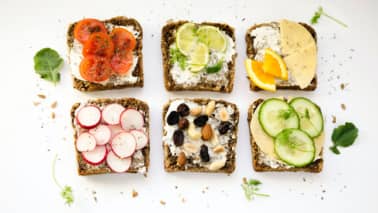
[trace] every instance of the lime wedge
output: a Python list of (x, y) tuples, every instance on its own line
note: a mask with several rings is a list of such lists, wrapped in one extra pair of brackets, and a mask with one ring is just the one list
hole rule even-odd
[(197, 34), (199, 38), (199, 40), (205, 44), (210, 48), (220, 52), (224, 52), (226, 50), (227, 46), (227, 42), (225, 37), (221, 31), (217, 28), (213, 26), (211, 26), (205, 25), (198, 28)]
[(192, 72), (198, 72), (204, 68), (207, 64), (209, 59), (209, 51), (208, 47), (204, 44), (202, 43), (198, 43), (190, 53), (190, 55), (189, 70)]
[(188, 56), (195, 46), (197, 42), (196, 32), (197, 28), (195, 24), (193, 23), (185, 23), (178, 28), (176, 35), (176, 44), (178, 48), (184, 55)]

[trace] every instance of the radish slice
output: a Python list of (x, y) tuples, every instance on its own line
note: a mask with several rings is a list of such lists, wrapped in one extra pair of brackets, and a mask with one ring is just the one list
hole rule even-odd
[(127, 109), (121, 113), (120, 121), (122, 128), (126, 130), (139, 129), (143, 128), (144, 124), (144, 116), (138, 111), (134, 109)]
[(120, 120), (120, 116), (121, 114), (125, 109), (122, 105), (118, 104), (109, 104), (103, 109), (102, 114), (103, 119), (107, 124), (111, 125), (115, 125), (119, 124)]
[(103, 163), (106, 158), (107, 151), (105, 147), (106, 146), (96, 146), (96, 147), (94, 150), (86, 152), (82, 152), (82, 156), (84, 160), (88, 163), (92, 165), (98, 165), (102, 163)]
[(125, 131), (123, 128), (118, 125), (114, 125), (108, 126), (110, 129), (112, 134), (112, 138), (113, 137), (120, 133)]
[(140, 130), (133, 130), (129, 132), (135, 137), (136, 143), (137, 144), (136, 147), (137, 150), (144, 148), (147, 144), (148, 142), (148, 138), (146, 134)]
[(134, 137), (131, 133), (125, 132), (121, 132), (112, 139), (111, 144), (110, 144), (115, 155), (116, 155), (120, 158), (125, 158), (131, 156), (134, 152), (136, 148), (136, 141)]
[(89, 129), (94, 127), (98, 125), (100, 123), (101, 119), (101, 112), (99, 108), (95, 106), (85, 106), (78, 111), (76, 119), (79, 125), (83, 128)]
[(119, 173), (126, 172), (129, 168), (131, 164), (131, 158), (124, 158), (122, 159), (116, 156), (113, 152), (109, 152), (106, 159), (107, 165), (109, 166), (112, 171)]
[(83, 132), (85, 133), (80, 134), (77, 139), (76, 143), (76, 147), (79, 152), (82, 152), (94, 150), (96, 146), (96, 141), (95, 137), (91, 134), (87, 132)]
[(93, 135), (95, 138), (98, 146), (99, 145), (103, 145), (109, 142), (111, 138), (111, 131), (109, 127), (105, 125), (98, 125), (98, 126), (94, 128), (89, 130), (89, 133)]

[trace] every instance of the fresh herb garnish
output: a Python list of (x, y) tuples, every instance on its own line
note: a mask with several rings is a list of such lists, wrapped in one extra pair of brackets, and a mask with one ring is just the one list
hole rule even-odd
[(63, 60), (58, 53), (54, 50), (50, 48), (43, 48), (36, 53), (34, 57), (34, 68), (36, 73), (40, 75), (41, 78), (54, 83), (55, 85), (60, 79), (60, 75), (59, 71), (61, 68), (63, 64)]
[(311, 24), (317, 24), (319, 19), (322, 15), (334, 21), (344, 27), (347, 27), (347, 25), (341, 21), (335, 18), (324, 12), (323, 8), (321, 7), (319, 7), (317, 11), (316, 11), (311, 19)]
[(259, 189), (259, 187), (262, 183), (258, 180), (254, 179), (250, 179), (248, 180), (245, 178), (243, 178), (243, 182), (241, 185), (242, 189), (243, 188), (245, 196), (246, 196), (247, 200), (253, 200), (255, 196), (259, 196), (268, 197), (271, 195), (260, 193), (258, 193)]
[(223, 65), (223, 61), (224, 62), (222, 58), (221, 60), (220, 60), (215, 64), (211, 66), (207, 66), (206, 68), (206, 72), (210, 74), (219, 72), (221, 69)]
[(354, 124), (350, 122), (347, 122), (343, 125), (341, 125), (334, 129), (331, 138), (333, 142), (333, 146), (329, 147), (331, 151), (336, 154), (340, 154), (338, 147), (348, 147), (352, 145), (355, 141), (358, 135), (358, 128), (356, 128)]
[(74, 201), (73, 192), (71, 187), (66, 185), (63, 188), (59, 183), (56, 178), (55, 171), (55, 167), (57, 159), (57, 155), (55, 155), (53, 162), (52, 169), (52, 173), (53, 179), (56, 185), (61, 189), (61, 193), (60, 193), (62, 197), (65, 201), (65, 205), (66, 203), (69, 207)]
[(178, 48), (170, 48), (170, 63), (171, 65), (177, 62), (179, 66), (184, 71), (188, 64), (187, 63), (187, 57), (183, 54), (182, 54)]

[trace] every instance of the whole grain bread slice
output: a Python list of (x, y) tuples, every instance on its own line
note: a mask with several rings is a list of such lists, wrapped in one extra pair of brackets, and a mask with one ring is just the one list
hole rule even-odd
[[(248, 58), (253, 59), (254, 59), (255, 56), (257, 52), (253, 45), (254, 37), (253, 37), (249, 34), (254, 30), (260, 27), (267, 26), (278, 26), (278, 22), (272, 22), (268, 23), (263, 23), (254, 25), (250, 27), (247, 31), (245, 36), (246, 46), (246, 53)], [(278, 82), (276, 86), (278, 88), (276, 89), (295, 90), (312, 91), (316, 89), (317, 87), (317, 76), (315, 75), (310, 84), (306, 88), (302, 89), (299, 86), (295, 85), (289, 85), (282, 82)], [(312, 36), (314, 39), (316, 43), (317, 41), (317, 35), (315, 29), (313, 28), (309, 25), (308, 24), (299, 22), (303, 27), (305, 27)], [(263, 89), (261, 89), (256, 85), (253, 82), (249, 81), (250, 83), (250, 89), (254, 91), (260, 91)]]
[[(226, 163), (224, 167), (216, 171), (212, 171), (205, 167), (201, 167), (197, 165), (192, 165), (194, 166), (186, 168), (184, 167), (180, 167), (177, 162), (177, 156), (174, 156), (171, 152), (168, 145), (163, 142), (164, 160), (164, 168), (166, 172), (177, 172), (181, 171), (190, 172), (196, 172), (219, 173), (224, 173), (231, 174), (235, 169), (236, 165), (235, 160), (236, 162), (236, 150), (237, 136), (239, 117), (239, 111), (236, 105), (232, 103), (221, 100), (213, 100), (217, 103), (220, 103), (228, 106), (228, 105), (232, 107), (234, 111), (232, 118), (236, 121), (234, 127), (232, 130), (235, 134), (235, 138), (230, 138), (228, 145), (230, 151), (227, 155), (227, 159)], [(164, 105), (162, 114), (163, 132), (163, 137), (168, 133), (163, 129), (166, 124), (166, 115), (168, 111), (170, 104), (177, 99), (172, 99)], [(196, 103), (205, 105), (214, 99), (194, 98), (195, 99), (185, 99), (192, 101)], [(190, 164), (192, 159), (187, 159)]]
[[(132, 76), (138, 77), (137, 81), (134, 83), (129, 82), (125, 82), (121, 84), (116, 84), (108, 83), (104, 85), (102, 84), (91, 82), (81, 80), (72, 75), (73, 81), (73, 87), (81, 91), (94, 91), (101, 90), (118, 89), (130, 87), (143, 87), (144, 83), (143, 62), (142, 47), (143, 31), (141, 26), (137, 20), (132, 18), (128, 18), (123, 16), (120, 16), (109, 19), (101, 21), (106, 24), (111, 24), (121, 26), (133, 26), (135, 30), (140, 34), (136, 39), (137, 40), (135, 49), (134, 50), (138, 58), (137, 64), (132, 72)], [(67, 34), (67, 43), (69, 51), (73, 47), (74, 37), (73, 32), (77, 22), (74, 23), (70, 24)]]
[[(99, 106), (102, 105), (106, 105), (114, 103), (118, 103), (126, 108), (133, 108), (140, 111), (144, 112), (145, 125), (147, 137), (149, 138), (149, 109), (148, 104), (140, 100), (133, 98), (110, 99), (106, 98), (98, 99), (90, 100), (85, 103), (76, 103), (72, 106), (70, 114), (71, 116), (71, 123), (74, 130), (74, 143), (75, 145), (78, 136), (78, 132), (76, 128), (75, 117), (76, 110), (83, 104), (90, 104)], [(106, 164), (106, 162), (104, 162), (99, 165), (94, 166), (89, 164), (83, 159), (81, 154), (75, 149), (78, 168), (78, 175), (90, 175), (99, 174), (114, 173)], [(148, 143), (141, 151), (144, 157), (144, 164), (146, 168), (145, 175), (147, 174), (150, 162), (150, 146)], [(138, 173), (137, 169), (131, 166), (127, 172), (128, 173)]]
[[(227, 74), (228, 84), (226, 85), (219, 85), (214, 83), (204, 82), (191, 86), (182, 85), (176, 84), (170, 74), (170, 70), (172, 66), (170, 62), (169, 48), (172, 43), (175, 42), (175, 33), (178, 28), (189, 21), (181, 20), (183, 21), (170, 21), (162, 28), (161, 43), (162, 59), (164, 76), (164, 80), (165, 88), (169, 91), (181, 91), (185, 90), (198, 91), (212, 91), (219, 92), (228, 93), (232, 92), (233, 88), (235, 73), (235, 61), (237, 54), (235, 53), (231, 60), (228, 64), (228, 70)], [(209, 25), (214, 26), (225, 32), (235, 42), (234, 28), (226, 24), (222, 23), (202, 22), (197, 25)]]
[[(323, 167), (323, 160), (322, 156), (323, 150), (320, 154), (320, 158), (316, 160), (308, 165), (304, 167), (292, 167), (288, 168), (282, 166), (277, 168), (273, 168), (259, 161), (260, 157), (262, 154), (262, 152), (258, 146), (253, 136), (250, 127), (249, 129), (250, 137), (251, 152), (252, 156), (252, 164), (255, 171), (262, 172), (281, 172), (286, 171), (295, 172), (299, 171), (317, 173), (321, 172)], [(257, 107), (265, 100), (260, 98), (260, 99), (255, 100), (250, 106), (248, 112), (248, 116), (247, 120), (248, 122), (248, 126), (249, 128), (252, 119), (253, 114), (257, 108)]]

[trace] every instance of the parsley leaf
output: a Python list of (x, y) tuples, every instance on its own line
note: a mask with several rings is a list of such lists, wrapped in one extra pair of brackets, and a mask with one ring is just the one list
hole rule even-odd
[(53, 179), (56, 185), (61, 189), (61, 193), (60, 194), (65, 201), (65, 205), (66, 203), (69, 207), (74, 201), (74, 198), (72, 189), (71, 187), (66, 185), (67, 186), (62, 187), (59, 183), (56, 178), (55, 171), (55, 167), (57, 159), (57, 155), (55, 155), (53, 162), (52, 169), (52, 173)]
[(319, 7), (317, 11), (314, 14), (310, 21), (313, 25), (318, 23), (319, 18), (323, 15), (324, 16), (334, 21), (344, 27), (347, 27), (347, 25), (341, 21), (324, 12), (323, 8), (321, 7)]
[(331, 138), (333, 142), (333, 146), (329, 147), (331, 151), (336, 154), (340, 154), (340, 152), (337, 147), (348, 147), (352, 145), (355, 141), (358, 135), (358, 128), (356, 128), (354, 124), (350, 122), (347, 122), (343, 125), (341, 125), (334, 129)]
[(243, 182), (241, 186), (244, 191), (245, 197), (246, 195), (247, 200), (253, 200), (255, 196), (259, 196), (268, 197), (271, 195), (260, 193), (258, 193), (259, 189), (259, 187), (258, 186), (262, 184), (259, 180), (254, 179), (250, 179), (248, 180), (245, 178), (243, 178)]
[(178, 48), (170, 48), (170, 63), (171, 65), (177, 63), (178, 63), (179, 67), (184, 71), (187, 66), (187, 57), (183, 54), (182, 54)]
[(63, 60), (58, 53), (54, 50), (50, 48), (43, 48), (36, 53), (34, 57), (34, 68), (36, 73), (40, 75), (41, 78), (52, 82), (55, 83), (59, 82), (60, 78), (60, 75), (59, 71), (61, 68), (63, 64)]
[(220, 60), (215, 64), (211, 66), (207, 66), (206, 68), (206, 72), (210, 74), (219, 72), (221, 69), (223, 65), (223, 60), (224, 59)]

